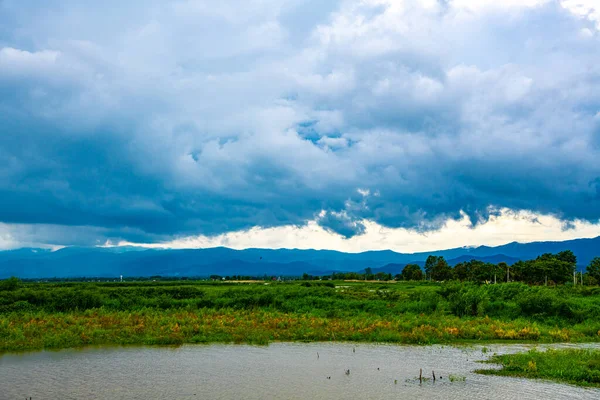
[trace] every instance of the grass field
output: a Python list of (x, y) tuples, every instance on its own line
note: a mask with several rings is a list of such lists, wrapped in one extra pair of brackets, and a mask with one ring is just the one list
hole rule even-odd
[(492, 285), (419, 283), (399, 282), (395, 284), (351, 282), (228, 283), (200, 281), (171, 282), (75, 283), (17, 283), (0, 289), (0, 351), (51, 349), (107, 344), (171, 344), (225, 342), (266, 344), (272, 341), (345, 341), (423, 344), (441, 343), (518, 341), (523, 342), (583, 342), (600, 341), (600, 288), (559, 286), (555, 287), (534, 287), (518, 283)]
[(510, 376), (540, 379), (545, 379), (582, 386), (600, 387), (600, 351), (596, 350), (570, 349), (552, 349), (545, 351), (534, 350), (524, 353), (504, 355), (495, 355), (488, 362), (503, 365), (501, 370), (480, 370), (479, 373), (491, 375)]

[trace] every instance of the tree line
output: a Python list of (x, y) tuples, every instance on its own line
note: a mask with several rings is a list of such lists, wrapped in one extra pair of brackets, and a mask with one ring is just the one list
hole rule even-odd
[[(407, 264), (400, 273), (393, 277), (390, 273), (382, 272), (373, 273), (371, 268), (367, 268), (365, 272), (335, 273), (325, 278), (336, 280), (377, 280), (384, 281), (388, 280), (419, 281), (427, 280), (434, 281), (447, 281), (476, 282), (480, 283), (521, 282), (529, 284), (561, 284), (572, 282), (594, 285), (600, 284), (600, 257), (595, 257), (587, 267), (585, 273), (576, 274), (577, 258), (571, 250), (566, 250), (555, 254), (549, 253), (542, 254), (535, 259), (520, 261), (510, 265), (504, 262), (496, 264), (473, 259), (468, 261), (458, 263), (454, 267), (450, 266), (443, 256), (429, 256), (423, 268), (416, 264)], [(314, 278), (305, 274), (304, 279)]]
[[(426, 278), (437, 281), (455, 280), (465, 282), (521, 282), (530, 284), (553, 283), (563, 284), (567, 282), (573, 282), (577, 263), (577, 258), (571, 250), (566, 250), (555, 254), (546, 253), (539, 256), (535, 259), (515, 262), (512, 266), (502, 261), (497, 264), (475, 260), (458, 263), (452, 268), (443, 257), (433, 256), (428, 257), (424, 267), (425, 273), (421, 280)], [(409, 280), (418, 275), (413, 266), (401, 274), (404, 280)]]

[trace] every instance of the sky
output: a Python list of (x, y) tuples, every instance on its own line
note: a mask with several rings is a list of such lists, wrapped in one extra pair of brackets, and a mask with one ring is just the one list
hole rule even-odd
[(168, 1), (0, 0), (0, 248), (137, 245), (179, 248), (216, 246), (284, 248), (325, 248), (354, 252), (376, 248), (410, 252), (515, 241), (558, 240), (600, 236), (600, 0), (324, 0)]

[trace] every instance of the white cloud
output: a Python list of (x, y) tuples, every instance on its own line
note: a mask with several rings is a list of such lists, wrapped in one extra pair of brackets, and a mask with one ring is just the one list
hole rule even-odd
[(4, 47), (0, 49), (0, 80), (4, 77), (16, 78), (29, 77), (43, 78), (48, 77), (49, 73), (52, 74), (56, 73), (56, 65), (61, 53), (58, 51), (46, 49), (34, 52), (19, 49), (10, 47)]
[(507, 9), (513, 9), (539, 7), (552, 1), (553, 0), (504, 0), (500, 1), (496, 0), (451, 0), (451, 6), (458, 8), (463, 8), (472, 11), (482, 11)]
[(536, 241), (559, 241), (580, 238), (593, 238), (600, 235), (600, 222), (596, 224), (582, 221), (575, 221), (573, 229), (564, 230), (564, 225), (557, 217), (538, 215), (528, 212), (515, 213), (504, 209), (500, 215), (493, 217), (486, 223), (473, 228), (466, 215), (460, 220), (449, 220), (441, 230), (424, 234), (404, 229), (390, 229), (368, 221), (362, 221), (366, 226), (366, 232), (362, 235), (347, 239), (325, 230), (313, 221), (302, 227), (290, 226), (264, 229), (254, 228), (247, 231), (232, 232), (214, 237), (199, 236), (182, 238), (162, 243), (141, 244), (128, 242), (106, 243), (106, 246), (140, 245), (151, 248), (171, 248), (176, 249), (224, 246), (236, 249), (259, 248), (330, 249), (352, 253), (373, 250), (392, 250), (405, 253), (422, 252), (466, 246), (476, 246), (482, 245), (497, 246), (514, 241), (526, 243)]
[(11, 249), (16, 247), (20, 247), (22, 244), (17, 241), (15, 241), (12, 237), (6, 224), (0, 223), (0, 249)]
[(56, 51), (44, 50), (37, 52), (31, 52), (10, 47), (5, 47), (0, 50), (0, 62), (4, 65), (11, 66), (15, 68), (30, 68), (33, 66), (40, 64), (54, 64), (60, 53)]
[(571, 12), (575, 15), (581, 18), (588, 19), (596, 24), (597, 29), (600, 29), (600, 5), (597, 0), (560, 0), (561, 6), (565, 8)]

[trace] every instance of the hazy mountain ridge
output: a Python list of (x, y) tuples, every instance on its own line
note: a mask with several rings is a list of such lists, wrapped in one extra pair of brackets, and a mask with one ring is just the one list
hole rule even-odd
[(459, 248), (410, 254), (397, 253), (389, 250), (358, 253), (345, 253), (331, 250), (255, 249), (237, 250), (221, 247), (204, 249), (170, 250), (105, 248), (70, 247), (55, 251), (25, 248), (14, 250), (0, 251), (0, 278), (15, 276), (25, 278), (72, 277), (151, 276), (155, 275), (172, 276), (246, 275), (281, 275), (296, 276), (305, 273), (329, 273), (337, 271), (361, 271), (370, 266), (376, 272), (398, 273), (405, 264), (412, 263), (422, 265), (429, 255), (444, 256), (451, 265), (472, 259), (495, 263), (504, 261), (510, 264), (522, 259), (530, 259), (544, 253), (555, 253), (569, 248), (577, 255), (579, 269), (584, 268), (594, 256), (600, 256), (600, 237), (592, 239), (579, 239), (561, 242), (512, 243), (495, 247), (484, 246), (469, 248)]

